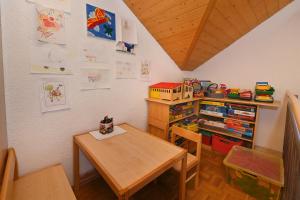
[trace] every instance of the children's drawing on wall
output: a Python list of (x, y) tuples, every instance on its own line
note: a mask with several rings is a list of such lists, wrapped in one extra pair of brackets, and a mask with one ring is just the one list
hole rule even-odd
[(107, 69), (93, 68), (82, 68), (81, 71), (81, 89), (84, 90), (103, 89), (109, 89), (111, 86), (111, 70)]
[(136, 27), (134, 22), (126, 19), (119, 19), (118, 22), (118, 28), (117, 41), (116, 50), (119, 51), (133, 54), (135, 53), (134, 51), (137, 44), (137, 32)]
[(68, 57), (66, 48), (63, 46), (50, 44), (46, 44), (40, 43), (42, 44), (38, 44), (31, 47), (30, 57), (31, 63), (31, 73), (44, 74), (61, 74), (63, 75), (72, 74), (72, 70), (70, 69), (70, 65), (67, 59)]
[(85, 43), (87, 44), (83, 44), (81, 49), (80, 50), (80, 60), (81, 62), (92, 63), (105, 63), (105, 64), (109, 63), (109, 58), (113, 57), (109, 54), (109, 49), (104, 45), (97, 45), (91, 44)]
[(136, 64), (128, 61), (116, 61), (116, 78), (119, 79), (136, 79), (137, 75)]
[(50, 0), (52, 1), (48, 0), (27, 0), (28, 2), (35, 3), (54, 9), (63, 11), (69, 13), (71, 12), (71, 0)]
[(97, 37), (104, 38), (111, 40), (116, 40), (116, 31), (115, 18), (115, 14), (111, 12), (105, 10), (101, 8), (96, 7), (89, 4), (86, 4), (87, 20), (87, 27), (88, 35), (93, 37)]
[(143, 60), (141, 63), (140, 76), (140, 80), (143, 81), (150, 81), (151, 79), (151, 72), (150, 61), (146, 60)]
[(36, 31), (37, 39), (40, 41), (58, 44), (66, 44), (65, 29), (65, 21), (64, 12), (56, 10), (51, 8), (47, 8), (39, 5), (36, 5), (37, 19), (37, 26)]
[(42, 81), (40, 97), (41, 99), (41, 108), (42, 112), (46, 112), (60, 110), (69, 108), (67, 96), (66, 91), (67, 93), (66, 88), (65, 81), (60, 79), (56, 79), (52, 78), (54, 79), (43, 79)]
[(119, 51), (128, 53), (132, 54), (136, 54), (134, 52), (135, 48), (135, 44), (132, 44), (121, 41), (118, 41), (116, 46), (116, 50)]

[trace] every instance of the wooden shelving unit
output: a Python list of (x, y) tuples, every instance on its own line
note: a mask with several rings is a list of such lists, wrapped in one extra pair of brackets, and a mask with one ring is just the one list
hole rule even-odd
[[(168, 135), (171, 124), (179, 121), (185, 119), (194, 115), (198, 116), (199, 112), (199, 104), (200, 98), (195, 98), (185, 99), (174, 101), (161, 100), (157, 99), (147, 98), (146, 100), (148, 104), (148, 131), (149, 133), (166, 140), (168, 140)], [(193, 104), (193, 108), (194, 112), (191, 114), (172, 120), (170, 120), (170, 107), (176, 105), (185, 103), (189, 103), (190, 102), (194, 103)]]
[[(222, 119), (233, 119), (237, 121), (244, 122), (251, 124), (254, 128), (253, 138), (245, 138), (238, 134), (232, 133), (226, 130), (217, 129), (213, 127), (212, 128), (204, 127), (199, 126), (199, 129), (209, 131), (216, 134), (234, 138), (239, 139), (251, 144), (250, 147), (254, 148), (255, 141), (257, 132), (257, 127), (259, 122), (260, 108), (269, 109), (277, 109), (280, 105), (280, 101), (275, 101), (272, 103), (268, 103), (252, 101), (240, 100), (224, 98), (221, 99), (217, 98), (202, 97), (204, 98), (198, 98), (186, 99), (175, 101), (170, 101), (155, 99), (147, 98), (146, 100), (148, 104), (148, 132), (154, 135), (163, 139), (168, 140), (168, 135), (171, 124), (179, 121), (185, 119), (194, 115), (206, 117), (210, 117)], [(242, 120), (233, 118), (228, 116), (221, 116), (210, 114), (204, 113), (200, 113), (200, 101), (211, 101), (228, 103), (232, 103), (244, 105), (251, 105), (256, 107), (255, 121)], [(169, 115), (170, 107), (175, 105), (189, 102), (193, 102), (194, 113), (188, 115), (177, 119), (171, 120)]]

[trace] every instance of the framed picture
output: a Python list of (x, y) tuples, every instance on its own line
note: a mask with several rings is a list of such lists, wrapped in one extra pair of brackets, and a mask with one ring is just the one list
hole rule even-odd
[(46, 79), (42, 79), (41, 83), (40, 94), (41, 106), (41, 110), (43, 113), (46, 112), (69, 109), (69, 102), (67, 94), (67, 87), (65, 81), (62, 79), (52, 78), (48, 78)]
[(116, 29), (115, 14), (111, 12), (105, 10), (101, 8), (96, 7), (89, 4), (86, 4), (87, 20), (87, 28), (88, 34), (89, 36), (103, 38), (111, 40), (116, 40)]

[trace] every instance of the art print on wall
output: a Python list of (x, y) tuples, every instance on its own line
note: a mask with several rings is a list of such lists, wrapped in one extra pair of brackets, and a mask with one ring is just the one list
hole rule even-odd
[(81, 89), (84, 90), (104, 89), (109, 89), (111, 86), (111, 70), (107, 69), (93, 68), (82, 68), (81, 71)]
[(59, 110), (68, 109), (69, 105), (67, 95), (67, 90), (66, 85), (64, 80), (60, 79), (56, 79), (52, 78), (54, 79), (43, 79), (41, 85), (40, 100), (41, 98), (41, 111), (44, 112), (55, 111)]
[(89, 36), (103, 38), (111, 40), (116, 40), (116, 29), (115, 18), (115, 14), (105, 10), (101, 8), (96, 7), (89, 4), (86, 4), (87, 20), (87, 28), (88, 34)]
[(36, 30), (37, 40), (39, 41), (57, 44), (66, 44), (65, 27), (65, 21), (64, 12), (50, 8), (47, 8), (40, 5), (36, 5), (37, 19), (37, 26)]
[(71, 11), (71, 0), (26, 0), (29, 2), (35, 3), (51, 8), (64, 11), (65, 12), (70, 13)]

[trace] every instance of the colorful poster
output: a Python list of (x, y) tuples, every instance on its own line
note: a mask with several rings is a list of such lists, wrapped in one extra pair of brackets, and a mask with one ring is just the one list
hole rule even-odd
[(65, 75), (72, 74), (72, 72), (70, 68), (70, 65), (67, 58), (68, 58), (67, 52), (65, 47), (57, 45), (51, 44), (42, 44), (40, 45), (35, 45), (31, 47), (30, 57), (31, 65), (31, 73), (44, 74), (60, 74)]
[(65, 80), (57, 79), (52, 78), (54, 79), (44, 79), (42, 80), (40, 97), (41, 101), (41, 111), (44, 112), (55, 111), (57, 110), (68, 109), (69, 107), (67, 96), (66, 85), (64, 81)]
[(47, 7), (63, 11), (69, 13), (71, 12), (71, 0), (26, 0), (29, 2), (36, 3), (44, 6)]
[(36, 32), (37, 38), (39, 41), (52, 43), (59, 44), (66, 44), (65, 27), (65, 21), (64, 12), (49, 8), (44, 7), (39, 5), (36, 5), (37, 19), (37, 25)]
[(107, 69), (93, 68), (82, 68), (81, 71), (81, 89), (84, 90), (104, 89), (109, 89), (111, 86), (111, 70)]
[(115, 18), (115, 14), (100, 8), (93, 6), (89, 4), (86, 4), (87, 20), (87, 27), (88, 35), (94, 37), (98, 37), (107, 39), (112, 40), (116, 40), (116, 29)]

